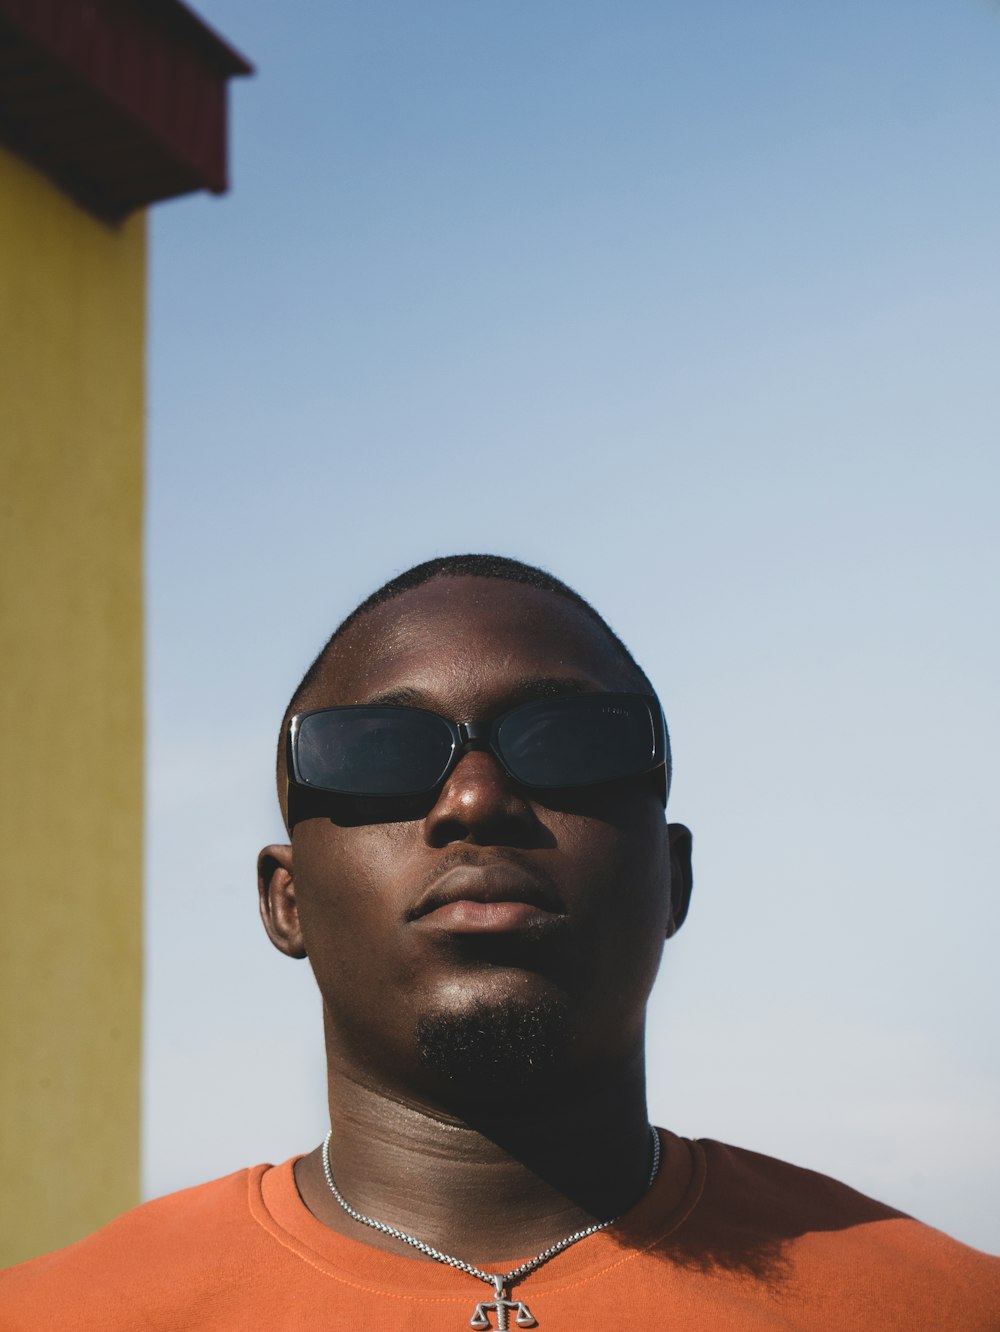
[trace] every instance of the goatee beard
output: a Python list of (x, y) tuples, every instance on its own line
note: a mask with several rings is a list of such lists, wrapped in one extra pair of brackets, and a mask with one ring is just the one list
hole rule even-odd
[(419, 1017), (416, 1028), (419, 1057), (424, 1066), (453, 1086), (456, 1093), (476, 1096), (502, 1089), (512, 1093), (538, 1091), (554, 1080), (563, 1067), (570, 1040), (570, 1021), (566, 1005), (548, 997), (530, 1005), (511, 1002), (495, 1005), (480, 1001), (462, 1013)]

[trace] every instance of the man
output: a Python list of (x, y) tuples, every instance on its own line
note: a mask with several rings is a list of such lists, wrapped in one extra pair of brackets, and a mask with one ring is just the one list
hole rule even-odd
[(277, 778), (291, 844), (266, 847), (259, 859), (260, 911), (272, 943), (291, 958), (309, 958), (323, 1001), (332, 1131), (323, 1146), (279, 1168), (261, 1166), (142, 1206), (78, 1245), (11, 1270), (0, 1284), (2, 1329), (334, 1329), (587, 1328), (981, 1330), (1000, 1327), (1000, 1264), (826, 1178), (758, 1155), (649, 1129), (644, 1098), (643, 1017), (664, 942), (683, 923), (691, 887), (689, 831), (664, 821), (670, 754), (659, 705), (645, 676), (598, 615), (564, 585), (532, 567), (494, 557), (464, 556), (419, 565), (369, 598), (334, 635), (295, 693), (281, 732)]

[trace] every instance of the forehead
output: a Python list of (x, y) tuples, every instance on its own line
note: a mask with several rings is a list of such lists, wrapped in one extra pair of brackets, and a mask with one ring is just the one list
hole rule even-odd
[(600, 625), (567, 597), (525, 585), (477, 577), (439, 577), (410, 590), (362, 615), (337, 641), (321, 672), (312, 706), (364, 702), (384, 693), (410, 693), (415, 704), (451, 706), (468, 715), (468, 708), (496, 706), (526, 684), (539, 679), (566, 680), (568, 688), (636, 689), (635, 673)]

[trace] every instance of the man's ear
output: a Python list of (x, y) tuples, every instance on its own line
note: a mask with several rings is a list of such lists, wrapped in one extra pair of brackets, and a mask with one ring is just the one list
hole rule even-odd
[(671, 913), (667, 934), (668, 938), (677, 932), (685, 920), (688, 911), (693, 885), (692, 850), (692, 834), (684, 824), (671, 823), (667, 825), (671, 864)]
[(292, 958), (301, 959), (307, 956), (301, 929), (292, 866), (292, 846), (275, 844), (265, 847), (258, 856), (258, 886), (260, 914), (269, 939), (279, 951)]

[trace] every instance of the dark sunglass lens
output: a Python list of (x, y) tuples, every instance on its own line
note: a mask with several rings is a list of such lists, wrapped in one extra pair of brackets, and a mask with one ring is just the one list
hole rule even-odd
[(430, 790), (440, 781), (453, 751), (453, 739), (445, 722), (431, 714), (409, 709), (376, 707), (333, 709), (306, 715), (299, 724), (297, 743), (298, 776), (301, 781), (320, 789), (354, 795), (405, 795)]
[(500, 723), (496, 743), (507, 768), (524, 784), (542, 787), (576, 786), (616, 780), (648, 771), (656, 759), (656, 736), (649, 708), (643, 699), (631, 696), (583, 695), (575, 698), (542, 701), (519, 708)]

